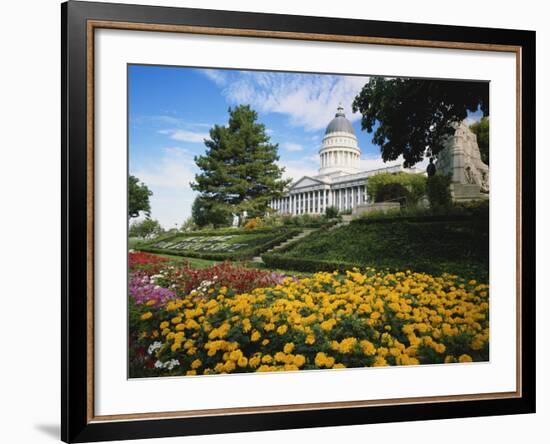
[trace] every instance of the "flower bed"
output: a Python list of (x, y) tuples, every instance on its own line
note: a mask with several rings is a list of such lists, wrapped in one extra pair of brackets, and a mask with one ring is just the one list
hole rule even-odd
[(212, 286), (204, 291), (181, 291), (176, 298), (162, 302), (155, 299), (132, 305), (130, 324), (131, 332), (130, 377), (209, 374), (379, 366), (432, 364), (456, 362), (487, 361), (489, 354), (489, 321), (488, 286), (447, 274), (439, 277), (409, 271), (393, 273), (369, 271), (323, 272), (301, 279), (286, 278), (276, 285), (244, 291), (236, 291), (225, 286)]
[(246, 231), (240, 230), (234, 234), (224, 232), (223, 234), (205, 233), (198, 233), (179, 235), (159, 240), (140, 246), (141, 251), (153, 253), (165, 253), (182, 256), (218, 260), (240, 260), (249, 259), (290, 238), (299, 233), (301, 229), (292, 229), (280, 228), (268, 230), (250, 230)]

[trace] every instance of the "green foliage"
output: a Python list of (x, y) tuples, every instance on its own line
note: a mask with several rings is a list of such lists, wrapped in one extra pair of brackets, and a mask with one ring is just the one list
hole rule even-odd
[(478, 147), (479, 147), (482, 161), (489, 166), (489, 117), (482, 117), (478, 122), (474, 123), (470, 126), (471, 131), (476, 135), (477, 139)]
[(229, 110), (229, 120), (226, 126), (215, 125), (210, 131), (210, 138), (205, 141), (206, 155), (195, 157), (195, 162), (202, 172), (195, 177), (195, 182), (191, 184), (192, 189), (200, 192), (201, 206), (208, 208), (203, 217), (194, 218), (196, 225), (203, 226), (209, 222), (217, 225), (219, 221), (217, 217), (209, 217), (220, 214), (229, 215), (247, 210), (249, 217), (263, 216), (273, 198), (281, 196), (289, 181), (282, 179), (283, 170), (275, 163), (279, 160), (277, 144), (271, 144), (264, 125), (257, 122), (258, 114), (247, 105), (241, 105)]
[(134, 238), (144, 239), (148, 239), (156, 237), (162, 234), (164, 231), (160, 224), (157, 220), (147, 218), (142, 221), (132, 223), (129, 228), (129, 237)]
[(349, 225), (330, 230), (321, 230), (295, 243), (290, 244), (286, 249), (263, 255), (263, 260), (269, 267), (313, 272), (323, 270), (328, 271), (349, 269), (354, 266), (363, 267), (367, 266), (379, 269), (407, 269), (439, 275), (446, 272), (479, 279), (484, 282), (488, 280), (489, 242), (488, 225), (489, 221), (488, 208), (478, 207), (476, 215), (467, 214), (444, 216), (374, 219), (356, 219)]
[(388, 201), (401, 203), (402, 205), (406, 205), (409, 200), (409, 193), (407, 189), (402, 185), (398, 183), (389, 183), (385, 184), (378, 188), (375, 198), (375, 202), (388, 202)]
[(440, 174), (436, 174), (427, 179), (427, 183), (426, 190), (428, 199), (430, 203), (430, 207), (437, 210), (441, 208), (446, 209), (450, 207), (452, 202), (450, 187), (451, 181), (450, 177)]
[(367, 183), (367, 193), (369, 200), (377, 202), (382, 200), (377, 200), (377, 196), (381, 188), (390, 184), (399, 184), (407, 190), (406, 196), (407, 198), (407, 202), (412, 205), (416, 205), (426, 192), (426, 179), (425, 175), (401, 172), (397, 173), (382, 173), (369, 177)]
[(228, 207), (220, 204), (220, 203), (214, 200), (199, 196), (195, 198), (192, 207), (192, 218), (197, 227), (201, 228), (210, 225), (216, 227), (228, 225), (231, 214)]
[(149, 218), (151, 211), (149, 197), (153, 194), (144, 183), (140, 182), (137, 177), (130, 175), (128, 178), (128, 215), (131, 219), (139, 216), (140, 212), (143, 212)]
[(325, 211), (325, 217), (328, 219), (334, 219), (338, 217), (339, 213), (337, 208), (333, 206), (329, 206), (331, 207), (327, 207)]
[(425, 79), (372, 77), (353, 102), (353, 110), (362, 112), (361, 128), (372, 134), (375, 125), (379, 125), (373, 135), (373, 142), (380, 147), (383, 161), (395, 160), (402, 154), (405, 166), (412, 166), (423, 159), (427, 147), (433, 156), (443, 148), (443, 140), (454, 132), (452, 124), (464, 120), (467, 116), (468, 111), (476, 112), (480, 107), (484, 115), (489, 115), (489, 91), (488, 84), (481, 82), (468, 82), (448, 80), (433, 80)]

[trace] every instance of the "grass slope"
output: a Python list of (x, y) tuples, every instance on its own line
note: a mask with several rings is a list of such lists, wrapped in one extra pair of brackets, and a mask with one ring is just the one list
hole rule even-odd
[[(282, 261), (287, 260), (290, 266), (304, 270), (315, 266), (315, 261), (324, 262), (330, 269), (330, 263), (354, 264), (378, 268), (407, 269), (435, 274), (447, 272), (467, 277), (471, 276), (486, 281), (488, 280), (488, 256), (489, 252), (488, 217), (420, 218), (409, 220), (392, 219), (375, 221), (359, 220), (334, 230), (317, 233), (294, 244), (288, 249), (278, 255), (276, 265), (280, 267)], [(300, 261), (311, 262), (307, 266), (299, 268)]]

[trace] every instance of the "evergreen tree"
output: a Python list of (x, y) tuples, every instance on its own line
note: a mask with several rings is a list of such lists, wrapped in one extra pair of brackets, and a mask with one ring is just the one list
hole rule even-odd
[(246, 210), (249, 216), (260, 216), (264, 214), (272, 198), (281, 196), (289, 181), (282, 180), (283, 169), (276, 164), (279, 158), (277, 144), (271, 144), (264, 125), (257, 122), (258, 114), (247, 105), (241, 105), (229, 110), (229, 120), (226, 126), (215, 125), (210, 131), (210, 139), (205, 140), (206, 155), (195, 157), (195, 162), (202, 172), (196, 175), (192, 188), (200, 193), (201, 208), (216, 209), (215, 214), (224, 213), (229, 214)]

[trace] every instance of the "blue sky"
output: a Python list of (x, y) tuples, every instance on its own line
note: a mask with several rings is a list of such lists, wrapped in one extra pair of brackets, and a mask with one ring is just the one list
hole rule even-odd
[(326, 126), (333, 117), (340, 102), (344, 106), (346, 115), (355, 128), (362, 154), (362, 168), (369, 169), (384, 166), (379, 154), (379, 148), (371, 143), (372, 135), (360, 130), (360, 115), (351, 113), (351, 103), (369, 77), (245, 71), (134, 65), (129, 65), (128, 70), (129, 120), (129, 172), (145, 182), (153, 192), (151, 199), (152, 215), (167, 229), (179, 225), (191, 214), (191, 206), (196, 194), (188, 186), (198, 171), (193, 160), (194, 156), (203, 154), (205, 150), (203, 141), (214, 124), (227, 124), (229, 107), (248, 103), (259, 113), (259, 121), (265, 125), (272, 141), (279, 144), (280, 165), (286, 168), (285, 176), (298, 180), (302, 175), (315, 174), (318, 168), (318, 152)]

